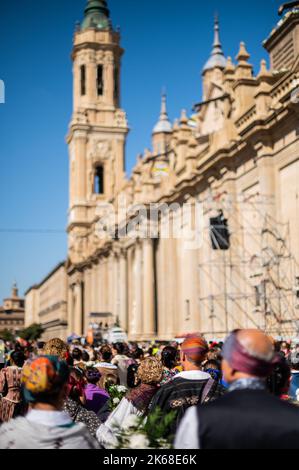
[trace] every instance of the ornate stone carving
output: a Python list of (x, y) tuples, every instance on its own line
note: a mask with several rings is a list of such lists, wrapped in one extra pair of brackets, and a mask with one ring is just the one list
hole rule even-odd
[(111, 154), (111, 144), (109, 141), (103, 140), (94, 140), (92, 143), (91, 147), (90, 156), (94, 159), (108, 160), (110, 158)]
[(73, 118), (73, 124), (89, 124), (89, 122), (88, 111), (84, 109), (79, 109), (78, 111), (74, 113)]
[(98, 51), (96, 55), (96, 58), (98, 62), (101, 61), (103, 61), (104, 56), (104, 52), (102, 51)]
[(108, 64), (112, 64), (113, 66), (114, 62), (114, 57), (112, 52), (108, 51), (107, 53), (106, 51), (105, 59), (105, 63)]
[(128, 127), (127, 116), (124, 110), (117, 110), (115, 114), (114, 121), (114, 125), (117, 127)]

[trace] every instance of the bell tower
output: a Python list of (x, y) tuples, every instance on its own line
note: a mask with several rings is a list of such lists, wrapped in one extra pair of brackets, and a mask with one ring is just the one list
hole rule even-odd
[[(121, 59), (124, 52), (120, 45), (120, 33), (114, 30), (110, 18), (110, 14), (106, 0), (88, 0), (81, 25), (77, 26), (74, 36), (74, 42), (72, 55), (73, 65), (73, 113), (67, 140), (69, 146), (70, 166), (70, 193), (69, 222), (68, 226), (70, 254), (71, 261), (80, 262), (80, 253), (84, 258), (84, 238), (95, 219), (97, 205), (101, 202), (112, 201), (122, 186), (125, 178), (125, 148), (128, 126), (125, 112), (120, 107), (120, 83)], [(80, 246), (73, 247), (75, 238), (82, 240)]]

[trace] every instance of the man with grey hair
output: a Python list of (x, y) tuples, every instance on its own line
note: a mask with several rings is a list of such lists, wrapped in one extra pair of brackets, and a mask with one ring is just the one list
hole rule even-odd
[(299, 409), (295, 406), (269, 394), (266, 390), (266, 379), (271, 373), (276, 362), (276, 358), (272, 341), (264, 333), (258, 330), (239, 330), (232, 333), (227, 339), (224, 345), (222, 366), (224, 379), (229, 385), (229, 393), (220, 398), (216, 401), (203, 407), (194, 407), (188, 410), (177, 432), (175, 443), (175, 449), (299, 449)]

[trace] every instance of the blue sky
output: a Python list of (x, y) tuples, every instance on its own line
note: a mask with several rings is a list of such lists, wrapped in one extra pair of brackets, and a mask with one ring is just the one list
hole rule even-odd
[[(25, 0), (14, 2), (2, 0), (0, 8), (0, 77), (6, 84), (6, 104), (0, 106), (0, 267), (0, 301), (10, 293), (12, 283), (16, 278), (22, 293), (31, 285), (41, 280), (68, 253), (65, 231), (68, 202), (68, 153), (65, 139), (72, 110), (72, 79), (70, 54), (75, 23), (82, 18), (86, 0)], [(150, 145), (151, 131), (159, 114), (161, 88), (167, 87), (169, 113), (172, 120), (179, 116), (182, 108), (191, 111), (193, 104), (201, 100), (201, 70), (210, 53), (213, 36), (213, 17), (216, 10), (220, 14), (221, 38), (225, 54), (235, 57), (241, 40), (245, 41), (256, 71), (262, 58), (268, 58), (261, 44), (278, 20), (277, 10), (282, 0), (253, 0), (246, 2), (231, 0), (183, 0), (109, 0), (113, 24), (121, 27), (122, 44), (126, 51), (123, 62), (122, 77), (122, 105), (127, 112), (131, 130), (127, 147), (127, 168), (129, 173), (138, 154)], [(61, 231), (59, 233), (6, 233), (6, 229), (48, 229)]]

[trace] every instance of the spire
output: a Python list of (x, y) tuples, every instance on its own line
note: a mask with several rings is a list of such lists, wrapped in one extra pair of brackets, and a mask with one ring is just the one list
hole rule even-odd
[(160, 117), (158, 122), (155, 127), (153, 131), (153, 134), (162, 133), (171, 133), (172, 131), (172, 127), (170, 122), (169, 119), (167, 111), (167, 98), (165, 93), (162, 94), (162, 99)]
[(240, 49), (238, 54), (236, 58), (239, 64), (240, 63), (247, 63), (250, 58), (250, 54), (248, 52), (246, 48), (246, 46), (244, 42), (241, 42), (240, 45)]
[(18, 289), (16, 281), (15, 281), (12, 287), (12, 298), (18, 298)]
[(207, 71), (217, 67), (224, 69), (226, 65), (226, 59), (223, 52), (222, 47), (220, 40), (220, 34), (219, 21), (218, 14), (215, 14), (214, 27), (214, 40), (213, 47), (211, 55), (209, 59), (205, 65), (203, 70), (204, 74)]
[(180, 123), (182, 125), (186, 125), (188, 124), (188, 120), (187, 111), (184, 109), (183, 108), (181, 112)]
[(213, 52), (214, 50), (221, 53), (222, 53), (222, 48), (220, 40), (219, 24), (219, 20), (218, 13), (215, 14), (214, 25), (214, 37)]
[(244, 42), (240, 42), (240, 49), (238, 54), (236, 58), (237, 62), (236, 75), (235, 75), (237, 80), (242, 79), (252, 79), (253, 77), (253, 66), (249, 63), (250, 55), (247, 50)]
[(258, 76), (258, 78), (263, 79), (267, 79), (272, 77), (271, 73), (268, 71), (267, 67), (267, 63), (265, 59), (263, 59), (262, 61), (261, 59), (260, 70)]
[(236, 72), (235, 71), (235, 67), (233, 63), (232, 58), (231, 56), (228, 56), (227, 61), (226, 67), (225, 69), (225, 73), (229, 73), (228, 74)]
[(91, 28), (98, 29), (107, 30), (111, 29), (110, 12), (106, 0), (88, 0), (85, 10), (84, 15), (84, 19), (81, 26), (81, 30), (85, 30)]

